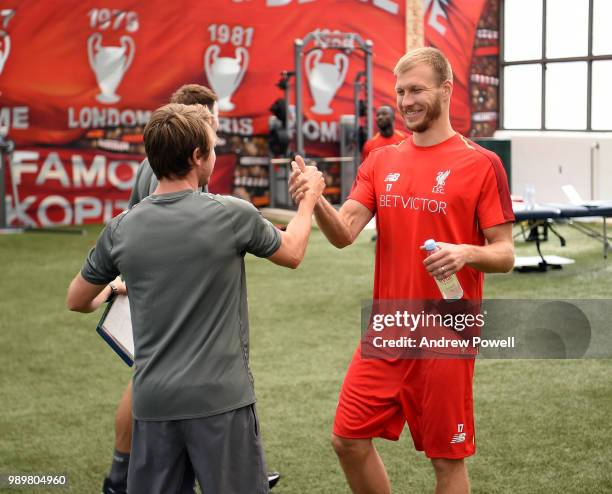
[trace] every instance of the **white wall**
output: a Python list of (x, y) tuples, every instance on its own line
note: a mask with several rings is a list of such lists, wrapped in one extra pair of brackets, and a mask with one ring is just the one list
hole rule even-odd
[[(526, 186), (535, 186), (535, 202), (569, 202), (560, 187), (572, 183), (583, 199), (612, 199), (612, 133), (557, 132), (517, 131), (497, 131), (494, 138), (511, 139), (512, 194), (524, 195)], [(591, 174), (591, 148), (598, 144), (600, 148), (593, 151), (593, 174)], [(591, 193), (591, 179), (593, 175), (594, 193)]]

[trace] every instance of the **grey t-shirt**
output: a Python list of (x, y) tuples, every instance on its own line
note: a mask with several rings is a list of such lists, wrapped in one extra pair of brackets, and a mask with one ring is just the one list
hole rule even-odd
[(138, 420), (167, 420), (209, 416), (248, 405), (255, 401), (252, 378), (248, 364), (248, 317), (244, 257), (247, 252), (260, 257), (269, 257), (279, 248), (281, 240), (279, 231), (249, 203), (238, 198), (186, 191), (150, 196), (115, 218), (105, 227), (82, 267), (81, 273), (85, 280), (95, 284), (106, 284), (121, 272), (128, 287), (135, 346), (135, 371), (133, 389), (133, 414)]
[(130, 208), (142, 201), (146, 197), (153, 193), (159, 183), (151, 167), (147, 158), (145, 158), (140, 164), (135, 177), (135, 182), (129, 199), (128, 208)]
[[(140, 164), (136, 174), (133, 188), (129, 199), (128, 208), (130, 208), (142, 201), (146, 197), (153, 194), (159, 183), (147, 158), (145, 158)], [(208, 192), (208, 186), (203, 187), (204, 192)]]

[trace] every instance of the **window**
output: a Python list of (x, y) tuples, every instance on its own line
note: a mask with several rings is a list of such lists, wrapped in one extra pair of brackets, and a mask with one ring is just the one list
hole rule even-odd
[(587, 114), (587, 62), (563, 62), (561, 63), (550, 63), (546, 65), (545, 112), (545, 127), (551, 129), (581, 130), (586, 128)]
[(580, 56), (586, 56), (588, 52), (588, 44), (589, 0), (547, 0), (546, 5), (546, 58), (558, 58)]
[[(506, 1), (504, 15), (505, 26), (503, 39), (505, 60), (511, 61), (535, 59), (542, 59), (542, 37), (541, 33), (542, 19), (542, 2), (530, 0), (515, 0), (513, 1)], [(527, 11), (530, 15), (524, 15)], [(516, 33), (520, 33), (519, 37)]]
[(541, 65), (537, 64), (531, 64), (529, 65), (517, 65), (506, 67), (504, 75), (504, 83), (507, 88), (512, 88), (504, 90), (504, 127), (511, 128), (540, 129), (541, 123), (541, 84), (542, 80), (541, 71)]
[(502, 128), (509, 129), (612, 131), (612, 33), (609, 21), (612, 17), (612, 0), (505, 0), (503, 15), (502, 76)]
[(593, 130), (608, 130), (612, 129), (612, 61), (598, 61), (593, 63), (592, 111), (592, 120), (591, 122)]
[(593, 26), (593, 55), (602, 55), (612, 53), (612, 31), (610, 28), (610, 19), (612, 19), (612, 3), (608, 0), (596, 0), (594, 3)]

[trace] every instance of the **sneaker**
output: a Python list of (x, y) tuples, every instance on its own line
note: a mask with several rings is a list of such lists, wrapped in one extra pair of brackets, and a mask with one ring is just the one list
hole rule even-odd
[(281, 476), (280, 473), (276, 472), (268, 472), (267, 477), (268, 475), (268, 479), (269, 487), (271, 490), (278, 482)]
[(127, 494), (127, 486), (123, 485), (123, 486), (111, 483), (110, 479), (107, 476), (104, 480), (102, 491), (102, 494)]

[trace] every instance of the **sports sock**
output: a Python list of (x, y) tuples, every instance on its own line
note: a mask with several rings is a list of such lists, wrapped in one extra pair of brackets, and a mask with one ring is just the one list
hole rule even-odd
[(126, 453), (120, 452), (115, 449), (113, 456), (113, 460), (111, 468), (109, 475), (109, 479), (114, 485), (118, 485), (122, 486), (127, 485), (127, 480), (129, 463), (130, 453)]

